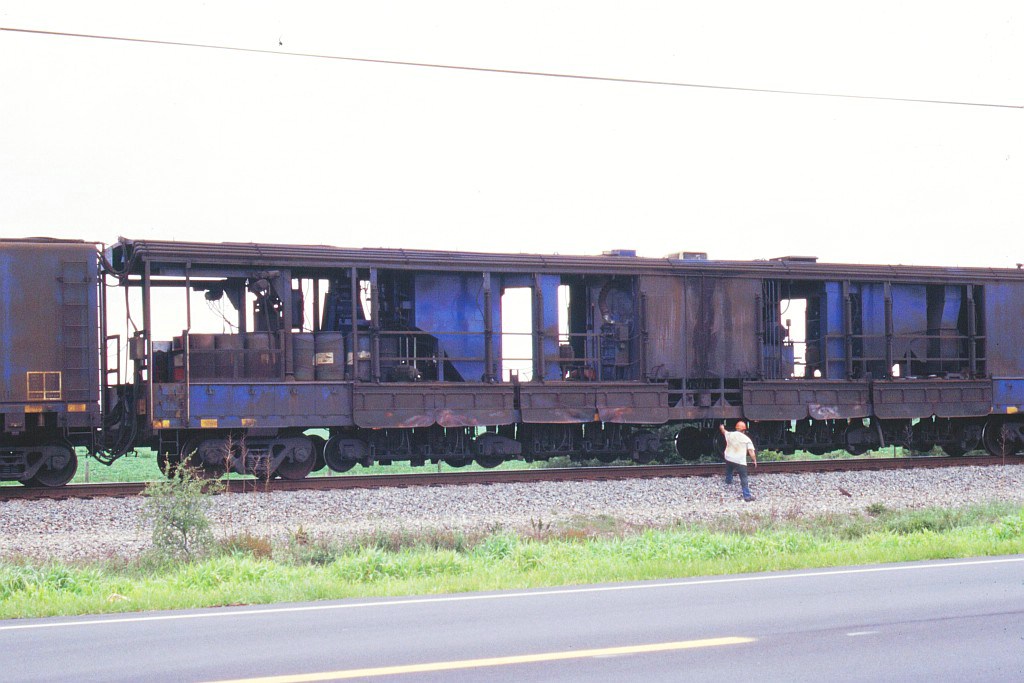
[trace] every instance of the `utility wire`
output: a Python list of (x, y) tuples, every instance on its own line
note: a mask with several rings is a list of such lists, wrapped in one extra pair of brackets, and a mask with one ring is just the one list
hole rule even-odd
[(368, 58), (273, 50), (186, 42), (52, 31), (6, 27), (0, 27), (0, 31), (39, 35), (125, 42), (182, 47), (223, 50), (239, 52), (390, 65), (512, 75), (648, 85), (774, 94), (932, 104), (1013, 109), (1024, 109), (1024, 105), (877, 96), (732, 86), (589, 75), (538, 71), (520, 70)]

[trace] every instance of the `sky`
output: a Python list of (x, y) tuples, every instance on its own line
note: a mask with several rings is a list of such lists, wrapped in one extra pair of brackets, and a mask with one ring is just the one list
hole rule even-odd
[[(815, 1), (487, 1), (263, 2), (242, 0), (154, 2), (9, 0), (0, 6), (0, 27), (243, 48), (231, 50), (0, 31), (0, 237), (53, 236), (105, 242), (131, 238), (575, 254), (634, 248), (643, 257), (704, 250), (713, 259), (759, 259), (809, 254), (823, 261), (1009, 267), (1024, 261), (1024, 10), (1019, 2), (873, 1), (842, 3)], [(326, 56), (592, 77), (585, 79), (331, 59)]]

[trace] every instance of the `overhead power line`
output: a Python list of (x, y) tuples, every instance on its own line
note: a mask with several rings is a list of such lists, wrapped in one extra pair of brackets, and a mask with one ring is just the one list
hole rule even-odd
[(497, 68), (333, 55), (163, 40), (53, 31), (7, 27), (0, 27), (0, 31), (49, 36), (148, 44), (297, 57), (436, 69), (537, 77), (569, 79), (617, 83), (774, 94), (931, 104), (1012, 109), (1024, 109), (1024, 105), (880, 96), (733, 86), (565, 73)]

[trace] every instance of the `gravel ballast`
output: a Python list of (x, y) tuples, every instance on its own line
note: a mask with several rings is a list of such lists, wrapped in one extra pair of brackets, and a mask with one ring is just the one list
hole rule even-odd
[[(752, 467), (751, 488), (757, 500), (744, 503), (737, 481), (727, 488), (722, 477), (482, 485), (329, 491), (223, 494), (212, 498), (209, 516), (216, 534), (221, 537), (246, 533), (282, 541), (301, 528), (311, 539), (345, 541), (379, 532), (407, 531), (412, 533), (458, 531), (478, 534), (500, 528), (527, 531), (542, 525), (557, 528), (601, 516), (631, 527), (666, 526), (679, 522), (701, 522), (729, 516), (812, 517), (828, 513), (859, 514), (876, 502), (890, 509), (958, 507), (995, 501), (1024, 504), (1024, 465), (869, 472), (758, 475)], [(25, 557), (36, 559), (85, 560), (117, 557), (129, 559), (150, 547), (151, 530), (140, 514), (143, 498), (114, 498), (0, 502), (0, 558)]]

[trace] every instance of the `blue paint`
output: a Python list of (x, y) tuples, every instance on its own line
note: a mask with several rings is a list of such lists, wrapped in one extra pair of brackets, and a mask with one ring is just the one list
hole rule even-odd
[(995, 413), (1006, 413), (1008, 409), (1016, 409), (1015, 412), (1024, 412), (1024, 376), (1015, 378), (997, 378), (993, 380), (993, 400)]
[(826, 340), (826, 364), (825, 377), (829, 379), (846, 379), (845, 350), (844, 308), (841, 282), (825, 282), (825, 295), (823, 303), (824, 313), (822, 321), (822, 333)]
[[(891, 292), (893, 307), (893, 324), (894, 328), (893, 357), (895, 362), (925, 359), (927, 354), (927, 344), (920, 337), (926, 333), (928, 328), (927, 311), (927, 293), (925, 285), (909, 284), (893, 284)], [(906, 339), (905, 336), (916, 336), (917, 340)]]
[(985, 311), (987, 346), (987, 368), (992, 375), (1007, 377), (1024, 376), (1024, 283), (991, 283), (985, 286)]
[[(447, 273), (417, 273), (414, 280), (415, 294), (415, 326), (437, 339), (439, 355), (448, 359), (465, 381), (479, 381), (484, 372), (485, 342), (483, 278), (481, 274)], [(459, 330), (459, 334), (445, 333)]]
[[(201, 419), (218, 419), (218, 428), (236, 428), (242, 426), (241, 419), (254, 419), (256, 428), (351, 426), (351, 385), (346, 383), (316, 384), (309, 383), (295, 384), (269, 383), (265, 384), (195, 384), (190, 387), (190, 417), (189, 426), (199, 428)], [(183, 426), (180, 408), (172, 402), (158, 400), (152, 418), (156, 420), (170, 420), (171, 428)]]

